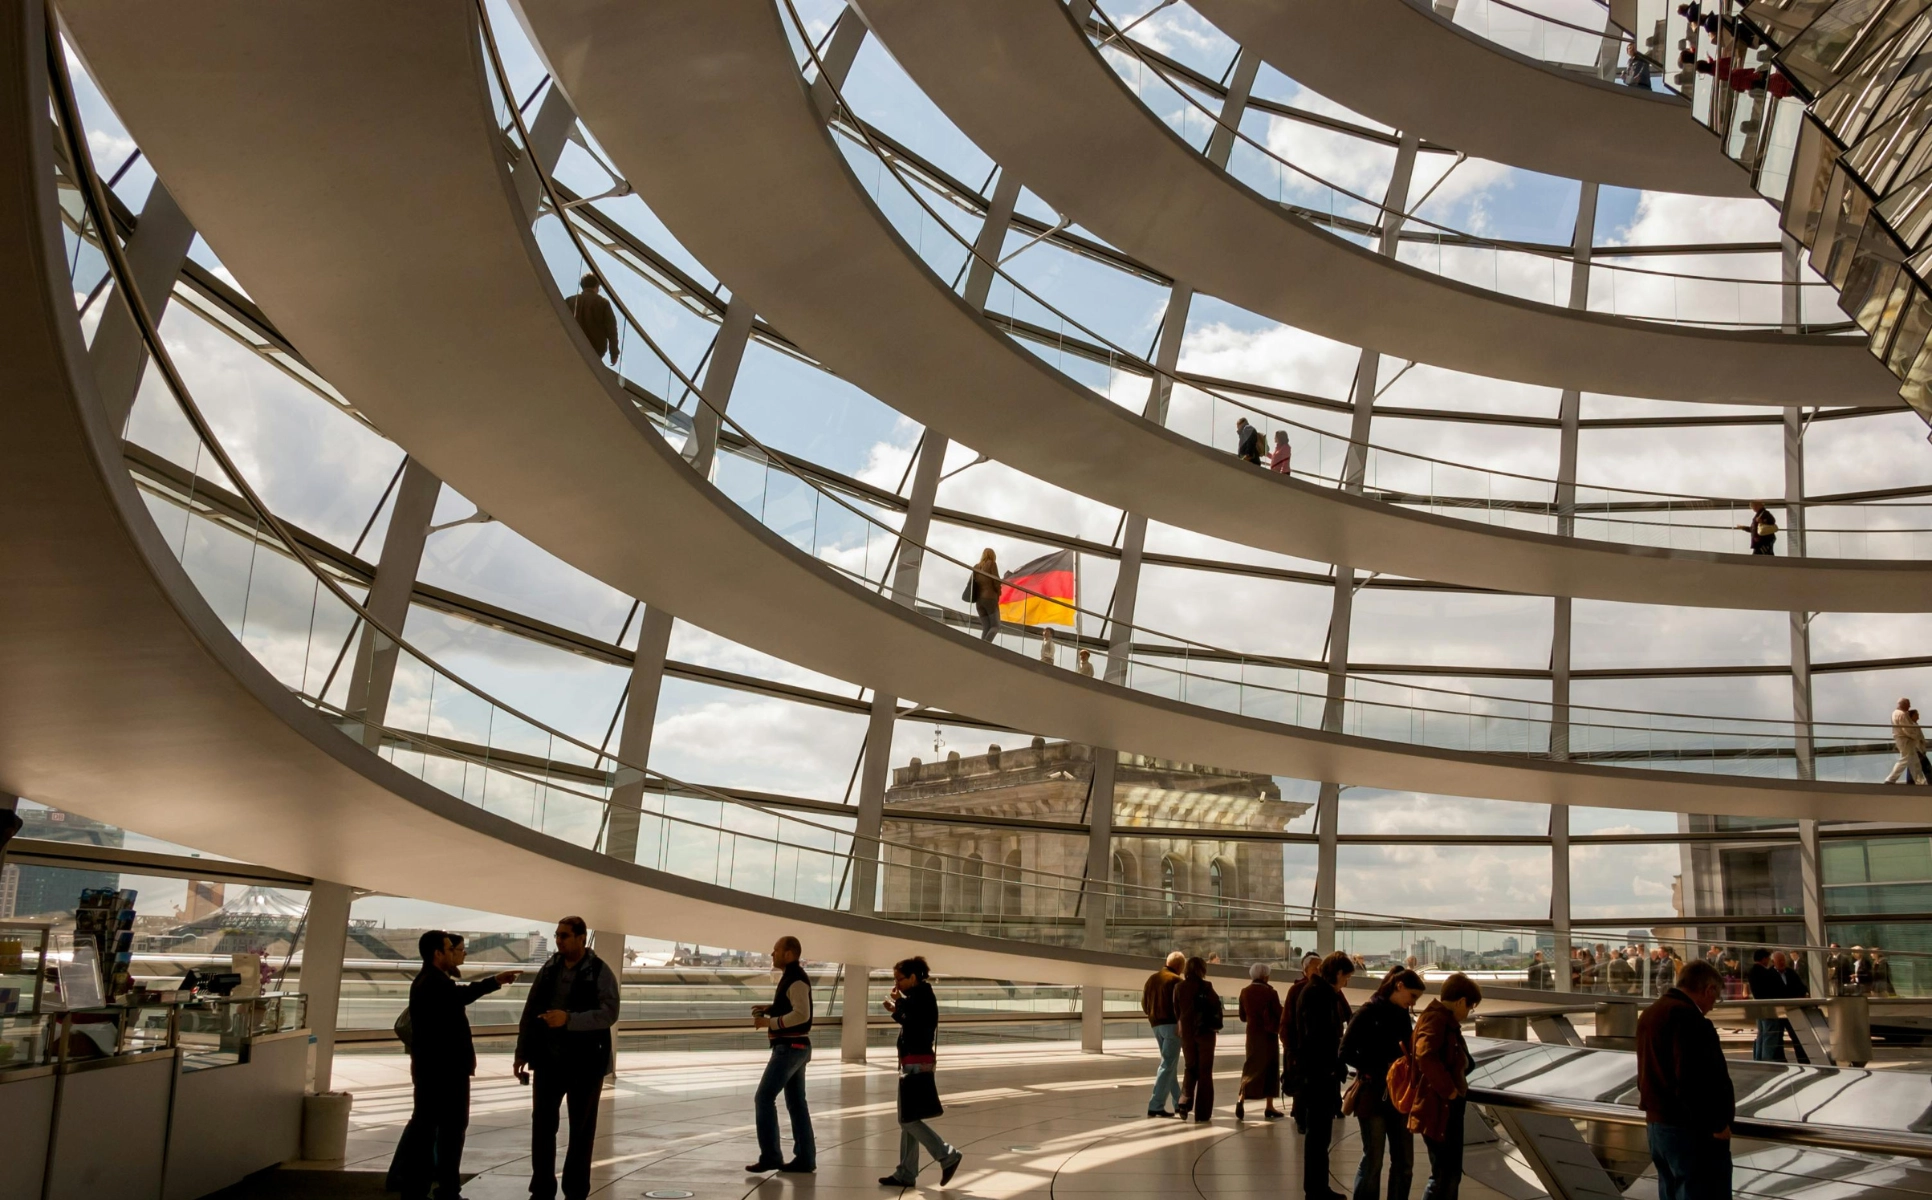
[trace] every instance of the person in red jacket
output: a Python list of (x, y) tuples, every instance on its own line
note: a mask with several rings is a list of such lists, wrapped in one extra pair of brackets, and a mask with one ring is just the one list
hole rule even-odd
[(1431, 1172), (1422, 1200), (1457, 1200), (1463, 1169), (1464, 1127), (1468, 1090), (1467, 1074), (1474, 1062), (1459, 1027), (1483, 998), (1479, 984), (1460, 972), (1445, 980), (1438, 1000), (1432, 1002), (1416, 1023), (1413, 1045), (1419, 1077), (1419, 1102), (1409, 1114), (1408, 1130), (1423, 1135)]
[(1702, 960), (1686, 963), (1676, 974), (1675, 986), (1645, 1010), (1639, 1020), (1636, 1037), (1641, 1105), (1646, 1113), (1648, 1145), (1657, 1171), (1659, 1200), (1728, 1200), (1732, 1194), (1731, 1123), (1735, 1114), (1735, 1093), (1716, 1029), (1706, 1016), (1722, 995), (1722, 977), (1714, 967)]

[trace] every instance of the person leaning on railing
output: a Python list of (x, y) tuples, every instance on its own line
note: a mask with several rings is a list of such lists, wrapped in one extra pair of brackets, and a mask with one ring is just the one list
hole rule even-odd
[(1647, 1008), (1639, 1019), (1636, 1038), (1641, 1104), (1646, 1115), (1648, 1144), (1657, 1172), (1659, 1200), (1727, 1200), (1732, 1195), (1731, 1124), (1735, 1114), (1735, 1093), (1717, 1032), (1707, 1015), (1721, 997), (1722, 978), (1714, 967), (1702, 960), (1685, 963), (1676, 974), (1675, 986)]

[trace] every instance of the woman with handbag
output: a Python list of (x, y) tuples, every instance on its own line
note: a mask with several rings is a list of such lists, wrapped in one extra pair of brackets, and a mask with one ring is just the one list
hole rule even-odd
[(1181, 1093), (1177, 1105), (1177, 1114), (1184, 1120), (1191, 1110), (1196, 1121), (1204, 1123), (1210, 1120), (1214, 1101), (1213, 1067), (1217, 1035), (1225, 1022), (1221, 998), (1206, 977), (1207, 964), (1203, 958), (1196, 956), (1187, 960), (1182, 981), (1175, 988), (1174, 1001), (1184, 1067)]
[(1467, 1074), (1473, 1062), (1459, 1026), (1481, 1002), (1480, 986), (1459, 972), (1445, 981), (1438, 1000), (1432, 1002), (1417, 1021), (1414, 1037), (1413, 1103), (1408, 1107), (1408, 1130), (1423, 1135), (1431, 1172), (1422, 1200), (1457, 1200), (1462, 1172), (1465, 1114), (1468, 1090)]
[(1280, 1077), (1278, 1037), (1283, 1009), (1280, 1000), (1269, 979), (1270, 972), (1267, 963), (1254, 963), (1250, 969), (1251, 982), (1238, 996), (1238, 1013), (1245, 1026), (1245, 1057), (1235, 1109), (1237, 1122), (1245, 1119), (1244, 1103), (1245, 1099), (1262, 1098), (1266, 1104), (1264, 1119), (1273, 1120), (1283, 1117), (1274, 1104)]
[(1423, 980), (1412, 970), (1399, 967), (1390, 971), (1369, 1001), (1356, 1012), (1342, 1041), (1342, 1061), (1357, 1072), (1343, 1096), (1343, 1113), (1356, 1117), (1363, 1151), (1352, 1194), (1353, 1200), (1378, 1200), (1385, 1149), (1389, 1168), (1386, 1196), (1391, 1200), (1408, 1200), (1413, 1170), (1413, 1136), (1388, 1095), (1387, 1078), (1390, 1067), (1410, 1050), (1413, 1027), (1412, 1009), (1425, 989)]
[(919, 1148), (923, 1145), (941, 1167), (940, 1186), (951, 1181), (961, 1162), (962, 1154), (948, 1144), (925, 1122), (944, 1113), (935, 1087), (935, 1042), (938, 1019), (936, 999), (929, 982), (930, 969), (924, 957), (914, 956), (894, 965), (894, 988), (883, 1007), (901, 1027), (897, 1043), (900, 1066), (897, 1103), (901, 1133), (899, 1166), (894, 1174), (879, 1178), (881, 1186), (914, 1187), (919, 1167)]

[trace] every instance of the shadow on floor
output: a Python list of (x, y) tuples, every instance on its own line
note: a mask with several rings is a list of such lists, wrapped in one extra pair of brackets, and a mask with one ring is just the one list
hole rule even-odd
[[(291, 1170), (278, 1167), (257, 1173), (230, 1187), (207, 1195), (201, 1200), (366, 1200), (375, 1200), (386, 1195), (395, 1200), (395, 1194), (384, 1192), (385, 1171), (351, 1170)], [(462, 1177), (465, 1184), (475, 1176), (466, 1174)]]

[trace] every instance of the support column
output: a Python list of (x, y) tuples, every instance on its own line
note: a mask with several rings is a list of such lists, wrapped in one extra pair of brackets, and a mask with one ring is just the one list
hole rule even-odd
[(835, 90), (841, 88), (868, 32), (861, 15), (849, 4), (837, 19), (826, 47), (820, 54), (821, 73), (811, 84), (811, 98), (823, 120), (830, 121), (835, 115), (837, 101)]
[[(1795, 773), (1800, 780), (1816, 779), (1814, 716), (1809, 639), (1810, 613), (1795, 610), (1788, 615), (1792, 688)], [(1787, 406), (1783, 413), (1786, 554), (1795, 557), (1806, 557), (1806, 489), (1803, 444), (1806, 423), (1801, 407)], [(1821, 947), (1827, 944), (1818, 820), (1799, 821), (1801, 905), (1807, 944)], [(1794, 238), (1784, 234), (1781, 249), (1781, 325), (1784, 332), (1796, 333), (1801, 322), (1801, 246)], [(1813, 996), (1825, 996), (1827, 983), (1823, 953), (1806, 954), (1808, 981)]]
[[(1571, 991), (1568, 966), (1572, 949), (1571, 919), (1570, 812), (1567, 804), (1550, 805), (1552, 968), (1557, 991)], [(1569, 596), (1553, 597), (1551, 664), (1551, 715), (1549, 731), (1549, 756), (1554, 761), (1566, 761), (1570, 758), (1573, 601)], [(1559, 402), (1560, 443), (1556, 496), (1556, 533), (1564, 538), (1575, 536), (1576, 484), (1580, 430), (1580, 390), (1562, 391)], [(1599, 191), (1597, 183), (1586, 182), (1581, 185), (1572, 242), (1572, 274), (1568, 305), (1573, 310), (1587, 310), (1594, 229)]]
[[(872, 913), (878, 887), (879, 847), (892, 736), (898, 713), (898, 697), (874, 690), (862, 758), (852, 853), (851, 911)], [(923, 555), (949, 440), (941, 431), (928, 425), (919, 450), (890, 593), (894, 602), (911, 607), (916, 601)], [(974, 308), (983, 310), (1021, 186), (1018, 177), (1002, 170), (974, 249), (962, 298)], [(848, 1024), (842, 1036), (842, 1055), (847, 1062), (864, 1062), (867, 1056), (861, 1027), (856, 1031)], [(867, 977), (868, 965), (846, 963), (846, 979)], [(854, 17), (849, 8), (841, 23)]]
[(311, 887), (307, 913), (304, 921), (300, 984), (307, 997), (307, 1022), (314, 1040), (313, 1091), (317, 1094), (330, 1092), (351, 897), (350, 889), (345, 884), (316, 880)]
[[(659, 607), (648, 605), (642, 613), (631, 673), (628, 678), (616, 758), (640, 768), (648, 764), (673, 615)], [(756, 315), (750, 301), (736, 298), (726, 306), (699, 391), (701, 400), (694, 424), (694, 446), (690, 461), (694, 470), (708, 479), (715, 459), (721, 416), (727, 410)], [(640, 829), (644, 777), (624, 770), (610, 797), (605, 852), (626, 862), (635, 862)], [(593, 932), (593, 947), (622, 971), (625, 931), (600, 928)]]
[[(545, 94), (536, 116), (527, 123), (530, 141), (528, 150), (540, 171), (546, 175), (554, 170), (576, 121), (576, 116), (562, 90), (553, 84)], [(513, 169), (513, 183), (524, 211), (533, 222), (537, 217), (543, 190), (538, 173)]]
[[(135, 286), (158, 329), (196, 232), (158, 177), (151, 189), (125, 250)], [(145, 345), (128, 306), (111, 296), (103, 298), (99, 326), (88, 352), (110, 428), (119, 435), (135, 402), (147, 357)]]
[[(1115, 750), (1094, 746), (1088, 815), (1089, 847), (1086, 875), (1085, 941), (1088, 949), (1105, 950), (1107, 946), (1106, 927), (1112, 904), (1112, 859), (1113, 803), (1117, 758)], [(1082, 1051), (1100, 1054), (1104, 1049), (1104, 1015), (1105, 987), (1090, 984), (1082, 988)]]
[[(1316, 813), (1317, 867), (1315, 894), (1317, 953), (1327, 954), (1335, 949), (1340, 781), (1323, 780), (1319, 788)], [(1349, 637), (1353, 597), (1358, 587), (1351, 563), (1336, 562), (1334, 575), (1323, 720), (1323, 731), (1340, 732), (1345, 708)], [(1343, 489), (1359, 495), (1364, 487), (1367, 454), (1381, 355), (1365, 348), (1360, 354), (1351, 403), (1350, 441), (1342, 471)], [(1387, 256), (1395, 255), (1419, 146), (1419, 135), (1407, 132), (1400, 134), (1397, 156), (1385, 195), (1378, 251)]]
[[(442, 484), (418, 459), (407, 459), (396, 493), (378, 564), (365, 606), (375, 623), (402, 635), (422, 555)], [(399, 648), (387, 635), (365, 624), (360, 634), (345, 710), (349, 717), (363, 721), (362, 741), (370, 750), (379, 750)]]

